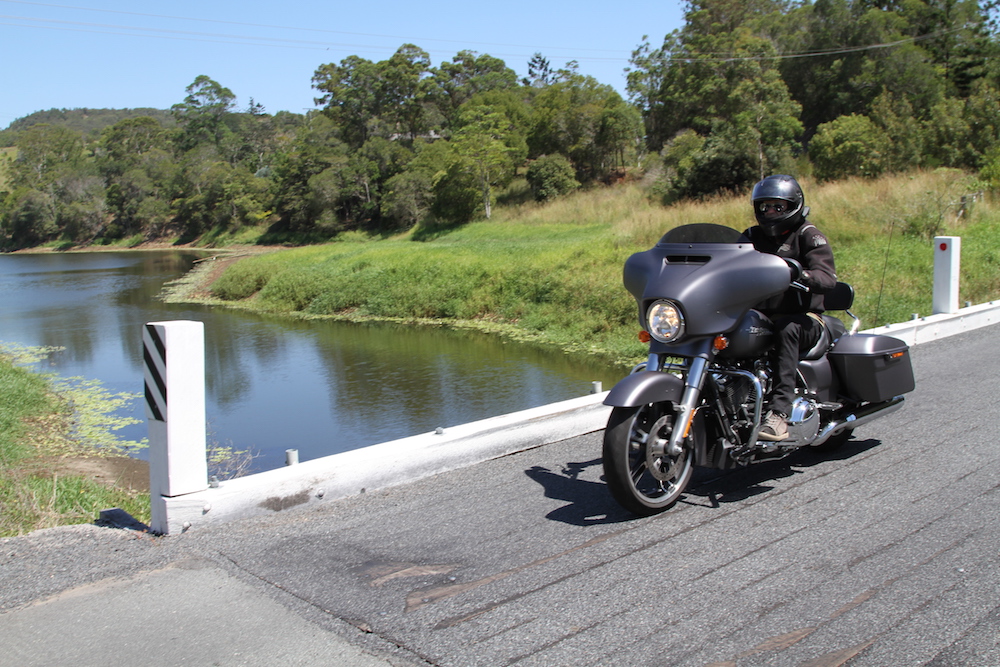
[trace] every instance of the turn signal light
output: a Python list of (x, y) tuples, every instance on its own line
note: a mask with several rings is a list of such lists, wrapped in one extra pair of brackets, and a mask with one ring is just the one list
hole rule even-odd
[(638, 333), (638, 339), (641, 343), (648, 344), (651, 340), (651, 335), (647, 331), (643, 330)]
[(716, 351), (720, 351), (726, 349), (729, 345), (729, 340), (725, 336), (719, 335), (714, 340), (713, 346)]
[(897, 351), (899, 352), (890, 353), (888, 356), (889, 359), (897, 359), (905, 355), (905, 351)]

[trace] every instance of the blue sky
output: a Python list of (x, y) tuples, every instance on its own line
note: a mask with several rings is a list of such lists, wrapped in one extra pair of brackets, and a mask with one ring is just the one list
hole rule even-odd
[(186, 87), (203, 73), (235, 93), (238, 107), (245, 108), (251, 97), (271, 114), (283, 109), (300, 113), (314, 107), (311, 77), (318, 66), (356, 55), (375, 61), (387, 59), (400, 45), (411, 42), (428, 52), (435, 67), (465, 49), (500, 57), (521, 76), (526, 75), (527, 61), (540, 51), (556, 69), (575, 59), (581, 72), (624, 93), (624, 67), (645, 34), (657, 46), (666, 34), (683, 25), (683, 6), (681, 0), (617, 2), (610, 0), (581, 0), (572, 3), (514, 0), (492, 3), (443, 1), (405, 2), (399, 0), (308, 2), (293, 0), (218, 0), (157, 2), (114, 0), (0, 0), (0, 130), (19, 117), (50, 108), (168, 108), (184, 99)]

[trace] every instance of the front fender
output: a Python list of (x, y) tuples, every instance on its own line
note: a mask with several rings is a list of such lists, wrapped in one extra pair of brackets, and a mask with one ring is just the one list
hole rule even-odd
[(610, 391), (604, 401), (605, 405), (617, 407), (632, 407), (665, 401), (677, 402), (681, 400), (685, 386), (683, 380), (679, 377), (670, 373), (650, 371), (644, 371), (629, 375), (617, 383)]

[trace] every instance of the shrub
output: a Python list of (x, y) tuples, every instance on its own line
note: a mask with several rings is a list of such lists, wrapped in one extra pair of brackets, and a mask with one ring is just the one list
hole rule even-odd
[(879, 176), (885, 171), (890, 145), (887, 135), (866, 116), (851, 114), (820, 125), (809, 146), (809, 153), (815, 168), (815, 176), (821, 180), (833, 180), (857, 176), (872, 178)]
[(560, 154), (543, 155), (532, 162), (527, 171), (526, 178), (537, 201), (546, 201), (568, 193), (582, 186), (575, 178), (575, 171), (569, 159)]

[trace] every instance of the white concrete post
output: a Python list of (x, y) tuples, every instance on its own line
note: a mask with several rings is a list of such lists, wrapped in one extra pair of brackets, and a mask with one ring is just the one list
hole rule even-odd
[(166, 499), (205, 490), (208, 486), (207, 473), (206, 439), (204, 327), (203, 322), (191, 321), (148, 322), (143, 330), (145, 395), (149, 442), (151, 531), (162, 535), (180, 531), (183, 526), (170, 526)]
[(953, 237), (939, 236), (934, 239), (935, 248), (934, 257), (934, 277), (932, 313), (937, 314), (945, 313), (949, 314), (958, 312), (959, 308), (960, 257), (961, 243), (961, 237)]

